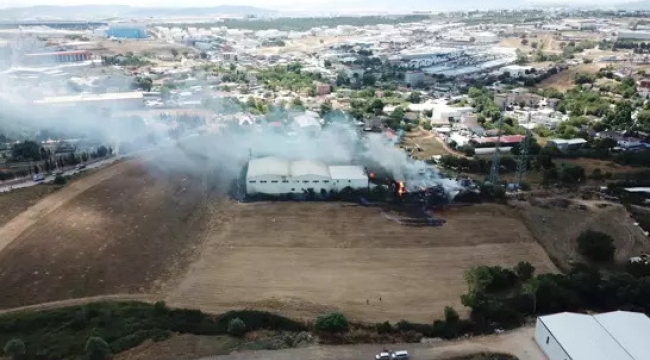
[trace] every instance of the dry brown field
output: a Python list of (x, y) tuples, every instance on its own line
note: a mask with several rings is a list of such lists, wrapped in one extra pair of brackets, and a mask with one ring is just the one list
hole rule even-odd
[(440, 215), (448, 220), (442, 227), (411, 227), (400, 225), (385, 218), (379, 208), (333, 203), (308, 203), (286, 202), (273, 203), (233, 204), (229, 219), (219, 231), (209, 236), (201, 251), (201, 255), (177, 288), (165, 298), (170, 305), (196, 308), (217, 312), (235, 308), (253, 308), (274, 311), (297, 317), (310, 318), (315, 314), (340, 310), (353, 319), (364, 321), (401, 320), (430, 321), (441, 316), (444, 307), (450, 305), (462, 310), (459, 297), (467, 290), (463, 276), (466, 270), (478, 264), (512, 266), (521, 260), (531, 261), (541, 272), (555, 270), (548, 257), (511, 210), (504, 206), (484, 205), (449, 210)]

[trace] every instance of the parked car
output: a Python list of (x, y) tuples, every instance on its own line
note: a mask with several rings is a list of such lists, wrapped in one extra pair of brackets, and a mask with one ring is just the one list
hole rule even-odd
[(33, 181), (36, 182), (44, 181), (45, 180), (45, 176), (42, 174), (35, 174), (33, 177)]

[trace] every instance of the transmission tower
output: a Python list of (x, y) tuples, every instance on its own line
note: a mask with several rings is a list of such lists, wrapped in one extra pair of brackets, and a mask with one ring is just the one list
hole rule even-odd
[[(518, 158), (516, 178), (516, 187), (518, 188), (524, 180), (526, 175), (529, 147), (529, 143), (531, 135), (530, 131), (529, 126), (526, 126), (525, 137), (520, 146), (520, 152)], [(531, 114), (529, 110), (527, 113), (527, 125), (529, 125), (531, 121)]]
[(503, 120), (504, 117), (500, 116), (497, 126), (497, 140), (495, 144), (495, 151), (493, 155), (490, 173), (488, 179), (493, 185), (497, 185), (499, 182), (500, 155), (500, 143)]

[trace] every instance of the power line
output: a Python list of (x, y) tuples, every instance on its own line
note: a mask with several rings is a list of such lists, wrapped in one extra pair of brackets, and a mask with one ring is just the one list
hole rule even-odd
[(493, 155), (490, 173), (488, 177), (488, 181), (490, 181), (493, 185), (497, 185), (499, 182), (500, 157), (500, 144), (501, 134), (503, 122), (503, 118), (504, 117), (500, 116), (497, 126), (497, 140), (495, 144), (495, 151)]
[(526, 127), (525, 136), (519, 148), (519, 153), (517, 166), (516, 181), (516, 186), (518, 189), (524, 181), (527, 170), (528, 155), (529, 149), (529, 144), (532, 136), (530, 130), (531, 117), (531, 113), (529, 110), (527, 113), (527, 120)]

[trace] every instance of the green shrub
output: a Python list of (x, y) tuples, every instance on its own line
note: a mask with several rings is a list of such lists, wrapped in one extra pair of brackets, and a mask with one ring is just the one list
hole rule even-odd
[(56, 185), (65, 185), (67, 181), (65, 177), (59, 174), (58, 176), (57, 174), (53, 182)]
[(601, 262), (608, 262), (613, 260), (615, 250), (612, 237), (602, 232), (588, 230), (581, 233), (577, 238), (578, 250), (581, 254), (591, 260)]
[(332, 313), (327, 315), (317, 317), (314, 323), (314, 328), (318, 331), (327, 332), (331, 333), (344, 332), (349, 329), (349, 325), (347, 320), (343, 314), (339, 313)]
[(382, 334), (387, 334), (392, 332), (393, 330), (392, 325), (390, 324), (391, 323), (387, 321), (385, 322), (376, 324), (375, 328), (376, 328), (377, 333)]
[(110, 348), (106, 341), (99, 337), (90, 337), (86, 343), (85, 349), (88, 360), (107, 360), (111, 353)]
[(231, 335), (236, 337), (240, 337), (246, 334), (246, 326), (244, 322), (240, 319), (236, 318), (229, 321), (227, 332)]
[(6, 343), (3, 349), (5, 354), (9, 356), (13, 359), (19, 359), (25, 354), (26, 350), (25, 344), (22, 340), (17, 338), (13, 338)]

